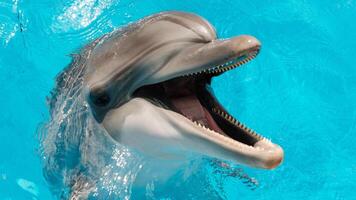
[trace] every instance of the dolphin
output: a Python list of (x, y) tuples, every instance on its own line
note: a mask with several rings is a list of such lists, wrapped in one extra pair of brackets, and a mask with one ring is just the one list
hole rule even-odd
[(258, 168), (271, 169), (276, 167), (282, 162), (284, 154), (282, 148), (246, 126), (228, 112), (215, 96), (210, 84), (213, 78), (240, 66), (256, 57), (262, 46), (254, 36), (242, 35), (226, 39), (218, 39), (214, 28), (208, 21), (197, 15), (185, 12), (170, 11), (152, 15), (98, 38), (84, 47), (79, 54), (75, 54), (72, 63), (58, 75), (55, 88), (49, 101), (51, 120), (43, 126), (43, 138), (41, 145), (46, 178), (57, 190), (61, 185), (70, 187), (70, 199), (85, 199), (96, 187), (95, 177), (100, 176), (103, 164), (97, 156), (105, 157), (101, 145), (121, 144), (143, 154), (145, 158), (144, 167), (135, 180), (135, 185), (139, 185), (147, 180), (164, 181), (183, 165), (193, 159), (202, 155)]
[(151, 15), (120, 30), (107, 35), (99, 42), (92, 49), (86, 63), (86, 71), (84, 77), (84, 93), (92, 114), (95, 119), (115, 141), (134, 149), (150, 157), (173, 162), (182, 159), (186, 159), (186, 155), (193, 153), (217, 158), (258, 168), (273, 169), (282, 162), (284, 154), (282, 148), (249, 128), (231, 115), (215, 97), (210, 84), (212, 79), (229, 70), (234, 69), (255, 58), (261, 48), (261, 44), (254, 36), (242, 35), (226, 39), (218, 39), (215, 29), (208, 21), (197, 15), (185, 12), (170, 11)]

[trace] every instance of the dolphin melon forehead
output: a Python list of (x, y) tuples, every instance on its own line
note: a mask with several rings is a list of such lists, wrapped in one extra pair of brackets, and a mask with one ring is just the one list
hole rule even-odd
[[(115, 69), (116, 71), (119, 66), (123, 70), (128, 66), (132, 65), (136, 62), (143, 58), (145, 54), (167, 44), (177, 42), (184, 42), (207, 43), (216, 39), (216, 33), (214, 28), (208, 21), (197, 15), (190, 13), (174, 11), (164, 12), (149, 16), (139, 21), (135, 22), (108, 35), (103, 37), (100, 42), (96, 45), (92, 51), (88, 61), (89, 73), (95, 71), (95, 77), (93, 81), (97, 83), (108, 77), (108, 74), (113, 74)], [(95, 70), (100, 68), (107, 68), (104, 70)]]

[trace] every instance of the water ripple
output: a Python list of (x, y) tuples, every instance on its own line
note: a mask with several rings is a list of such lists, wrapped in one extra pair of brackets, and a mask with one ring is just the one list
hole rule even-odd
[(77, 0), (71, 4), (63, 10), (63, 11), (59, 16), (55, 17), (56, 19), (55, 23), (51, 26), (55, 30), (59, 30), (65, 32), (72, 30), (78, 30), (86, 27), (92, 23), (103, 11), (111, 6), (113, 2), (112, 0), (100, 0), (102, 1), (94, 0), (87, 0), (83, 1)]
[(20, 29), (19, 21), (20, 15), (18, 8), (18, 0), (14, 0), (11, 2), (0, 2), (0, 40), (3, 44), (3, 46), (7, 46), (8, 43), (14, 38), (16, 34)]

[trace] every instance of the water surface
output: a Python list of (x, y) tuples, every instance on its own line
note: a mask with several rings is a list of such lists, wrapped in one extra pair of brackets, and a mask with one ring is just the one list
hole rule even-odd
[[(54, 85), (54, 78), (71, 60), (69, 55), (97, 37), (116, 28), (156, 12), (166, 10), (178, 10), (194, 12), (208, 19), (215, 27), (220, 37), (229, 37), (241, 34), (252, 34), (262, 42), (262, 50), (258, 58), (241, 68), (226, 73), (213, 81), (213, 87), (218, 97), (231, 113), (243, 122), (282, 146), (285, 151), (285, 159), (283, 165), (272, 171), (257, 170), (235, 165), (230, 171), (211, 164), (210, 160), (192, 162), (191, 170), (182, 170), (165, 185), (156, 185), (154, 181), (146, 186), (144, 193), (136, 188), (127, 187), (129, 191), (122, 190), (121, 197), (129, 197), (132, 191), (137, 196), (143, 195), (148, 199), (331, 199), (356, 199), (353, 190), (356, 186), (355, 136), (356, 130), (356, 39), (356, 2), (352, 0), (327, 1), (302, 1), (298, 0), (274, 1), (241, 0), (207, 1), (168, 1), (158, 0), (144, 1), (124, 0), (120, 1), (108, 0), (41, 0), (35, 1), (13, 0), (1, 0), (0, 5), (0, 114), (0, 199), (54, 199), (43, 176), (38, 149), (39, 139), (36, 133), (38, 124), (48, 119), (48, 107), (45, 100)], [(238, 179), (245, 174), (258, 181), (258, 186), (252, 188), (243, 183), (245, 179)], [(112, 155), (125, 156), (125, 152), (119, 152)]]

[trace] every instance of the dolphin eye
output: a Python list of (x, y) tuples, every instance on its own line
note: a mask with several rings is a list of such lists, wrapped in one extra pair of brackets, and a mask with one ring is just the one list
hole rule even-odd
[(95, 92), (91, 92), (90, 94), (90, 98), (91, 100), (96, 106), (103, 107), (109, 104), (111, 99), (110, 100), (110, 96), (105, 92), (101, 92), (99, 93)]
[(99, 97), (98, 97), (94, 103), (98, 106), (103, 107), (101, 106), (106, 106), (110, 101), (110, 97), (107, 95), (105, 94), (103, 95)]

